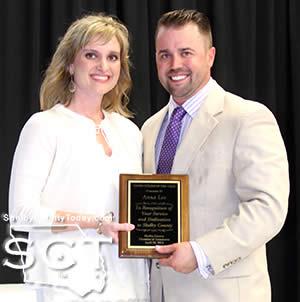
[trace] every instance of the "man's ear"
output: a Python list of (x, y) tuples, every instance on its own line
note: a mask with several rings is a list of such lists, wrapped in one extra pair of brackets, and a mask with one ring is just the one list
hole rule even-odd
[(211, 47), (208, 52), (209, 64), (211, 68), (213, 65), (216, 53), (216, 51), (215, 47)]

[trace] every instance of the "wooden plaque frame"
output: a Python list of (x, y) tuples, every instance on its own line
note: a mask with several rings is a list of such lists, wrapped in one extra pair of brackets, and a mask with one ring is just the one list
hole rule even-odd
[[(155, 251), (155, 244), (163, 245), (167, 244), (178, 243), (189, 240), (189, 215), (188, 194), (189, 190), (188, 185), (188, 175), (156, 174), (120, 174), (120, 180), (119, 203), (119, 217), (120, 223), (133, 223), (136, 227), (132, 232), (119, 232), (119, 258), (159, 258), (163, 256)], [(138, 203), (135, 199), (134, 193), (137, 195)], [(136, 243), (134, 241), (144, 242), (144, 244)], [(175, 216), (173, 215), (174, 209), (175, 207)], [(169, 234), (164, 236), (163, 232)], [(171, 222), (175, 220), (175, 224)], [(155, 234), (161, 232), (163, 234)]]

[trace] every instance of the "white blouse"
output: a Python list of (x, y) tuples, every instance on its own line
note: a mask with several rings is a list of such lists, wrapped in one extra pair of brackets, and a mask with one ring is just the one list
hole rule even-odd
[[(53, 234), (49, 227), (37, 228), (36, 226), (50, 226), (55, 218), (54, 213), (58, 210), (91, 214), (102, 216), (108, 212), (113, 211), (118, 222), (118, 197), (119, 173), (141, 173), (142, 155), (142, 136), (137, 126), (127, 119), (116, 113), (103, 112), (105, 117), (101, 123), (101, 127), (112, 150), (112, 155), (108, 157), (100, 144), (96, 141), (95, 126), (93, 121), (66, 108), (62, 104), (58, 104), (49, 110), (35, 114), (28, 120), (23, 129), (15, 152), (11, 176), (9, 195), (9, 206), (11, 222), (30, 232), (29, 238), (35, 243), (27, 249), (38, 261), (25, 271), (25, 281), (41, 284), (53, 283), (53, 279), (57, 278), (57, 285), (61, 281), (57, 272), (45, 267), (44, 254), (48, 240), (68, 240), (82, 239), (82, 234), (78, 231)], [(118, 259), (118, 245), (103, 242), (100, 246), (100, 253), (103, 258), (106, 272), (104, 288), (101, 293), (92, 293), (97, 301), (148, 301), (148, 269), (146, 261), (142, 259)], [(73, 269), (72, 284), (81, 287), (83, 282), (95, 282), (92, 276), (84, 276)], [(83, 262), (90, 257), (95, 257), (95, 247), (91, 244), (90, 252), (86, 249), (81, 254)], [(89, 238), (104, 241), (93, 229), (86, 229), (83, 233)]]

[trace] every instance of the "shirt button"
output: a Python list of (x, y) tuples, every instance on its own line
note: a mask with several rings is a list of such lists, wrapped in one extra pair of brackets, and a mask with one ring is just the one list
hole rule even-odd
[(160, 265), (159, 262), (156, 262), (156, 268), (159, 269), (160, 269)]

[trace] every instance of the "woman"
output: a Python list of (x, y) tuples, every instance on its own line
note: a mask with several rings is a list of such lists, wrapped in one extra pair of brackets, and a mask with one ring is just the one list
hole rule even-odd
[(118, 259), (118, 231), (132, 231), (134, 225), (109, 222), (114, 214), (118, 222), (118, 179), (120, 173), (141, 173), (141, 160), (142, 138), (138, 129), (127, 117), (131, 115), (127, 108), (127, 93), (131, 85), (128, 54), (128, 33), (126, 27), (112, 17), (101, 14), (86, 16), (74, 22), (69, 28), (59, 44), (46, 73), (40, 92), (40, 100), (42, 112), (34, 114), (27, 122), (22, 130), (14, 158), (10, 186), (10, 216), (16, 218), (14, 224), (22, 228), (22, 220), (30, 221), (29, 237), (34, 243), (28, 247), (27, 268), (24, 273), (25, 281), (38, 284), (55, 285), (54, 287), (43, 287), (38, 292), (39, 301), (148, 301), (148, 270), (146, 260)]

